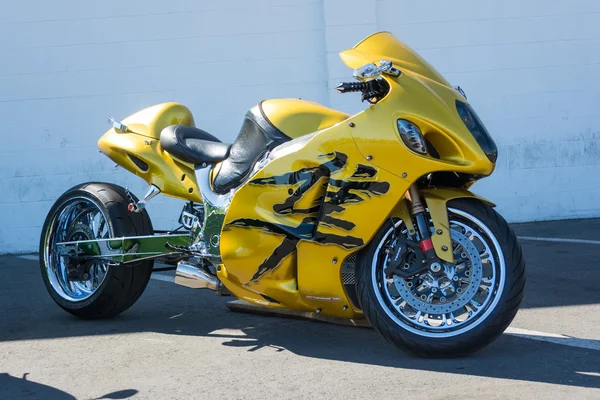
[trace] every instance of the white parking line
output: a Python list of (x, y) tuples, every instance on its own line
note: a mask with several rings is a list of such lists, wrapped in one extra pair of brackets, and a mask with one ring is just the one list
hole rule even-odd
[(528, 330), (510, 327), (504, 332), (507, 334), (533, 340), (553, 343), (573, 347), (583, 348), (586, 349), (600, 351), (600, 340), (585, 339), (550, 333)]
[(37, 255), (20, 255), (19, 258), (29, 260), (35, 261), (39, 261), (39, 256)]
[(560, 238), (540, 237), (522, 236), (518, 236), (518, 239), (522, 240), (539, 241), (555, 242), (562, 243), (572, 243), (589, 244), (593, 244), (600, 245), (600, 241), (593, 240), (579, 239)]

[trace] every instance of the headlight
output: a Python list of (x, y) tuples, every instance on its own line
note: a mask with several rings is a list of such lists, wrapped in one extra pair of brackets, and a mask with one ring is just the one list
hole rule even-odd
[(416, 125), (409, 121), (402, 119), (397, 119), (397, 127), (401, 138), (405, 145), (411, 150), (420, 154), (427, 154), (427, 147), (423, 136), (420, 130)]
[(463, 122), (487, 156), (490, 161), (495, 163), (497, 159), (497, 147), (495, 143), (471, 106), (456, 99), (456, 107), (460, 117)]

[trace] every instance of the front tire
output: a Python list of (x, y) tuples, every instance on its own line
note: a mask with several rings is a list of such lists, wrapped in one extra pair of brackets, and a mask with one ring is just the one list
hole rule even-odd
[(54, 249), (55, 244), (62, 241), (83, 240), (132, 236), (152, 235), (153, 231), (150, 219), (145, 210), (140, 213), (132, 213), (127, 210), (128, 201), (125, 189), (116, 185), (105, 183), (87, 183), (73, 187), (62, 195), (51, 209), (44, 224), (40, 241), (40, 265), (44, 283), (52, 299), (64, 310), (78, 317), (89, 319), (109, 318), (123, 312), (135, 303), (145, 289), (153, 269), (154, 260), (146, 260), (129, 266), (114, 266), (102, 261), (93, 263), (85, 273), (87, 278), (71, 279), (66, 272), (68, 260), (55, 254)]
[(448, 203), (455, 264), (444, 263), (444, 274), (434, 276), (427, 272), (406, 280), (397, 276), (389, 277), (383, 272), (386, 259), (385, 250), (394, 234), (402, 233), (403, 222), (395, 221), (395, 228), (389, 220), (359, 257), (357, 265), (357, 290), (361, 308), (372, 325), (386, 339), (407, 352), (424, 357), (456, 357), (468, 355), (488, 345), (506, 329), (516, 315), (523, 296), (525, 281), (525, 264), (520, 246), (514, 233), (503, 218), (486, 204), (474, 199), (457, 199)]

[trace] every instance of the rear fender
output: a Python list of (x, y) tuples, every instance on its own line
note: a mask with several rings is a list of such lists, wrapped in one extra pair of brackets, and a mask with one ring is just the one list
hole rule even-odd
[[(454, 262), (451, 241), (447, 205), (449, 201), (460, 198), (471, 198), (479, 200), (493, 207), (496, 205), (486, 199), (476, 195), (467, 190), (459, 188), (429, 188), (425, 189), (421, 189), (420, 193), (426, 204), (433, 223), (434, 233), (432, 236), (433, 245), (437, 255), (441, 260), (452, 263)], [(391, 216), (401, 218), (411, 234), (415, 231), (410, 215), (408, 202), (404, 197), (398, 203), (392, 212)]]

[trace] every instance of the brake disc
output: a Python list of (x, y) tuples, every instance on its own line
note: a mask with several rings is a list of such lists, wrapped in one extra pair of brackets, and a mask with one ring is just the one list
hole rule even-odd
[[(442, 314), (452, 312), (457, 310), (469, 303), (478, 290), (482, 277), (483, 271), (481, 258), (474, 244), (465, 236), (455, 230), (451, 230), (451, 237), (454, 244), (461, 249), (460, 253), (467, 256), (462, 258), (462, 262), (466, 263), (464, 272), (469, 281), (465, 282), (460, 280), (454, 281), (453, 279), (456, 273), (456, 265), (451, 263), (444, 263), (444, 277), (440, 278), (433, 277), (429, 272), (421, 274), (411, 279), (406, 279), (398, 275), (394, 275), (394, 284), (400, 295), (413, 309), (425, 313)], [(444, 278), (451, 281), (455, 286), (457, 295), (452, 298), (448, 301), (441, 302), (439, 299), (435, 302), (428, 302), (430, 295), (424, 300), (421, 295), (416, 293), (415, 281), (420, 279), (424, 282), (438, 282)], [(439, 285), (432, 284), (431, 287), (439, 290)]]

